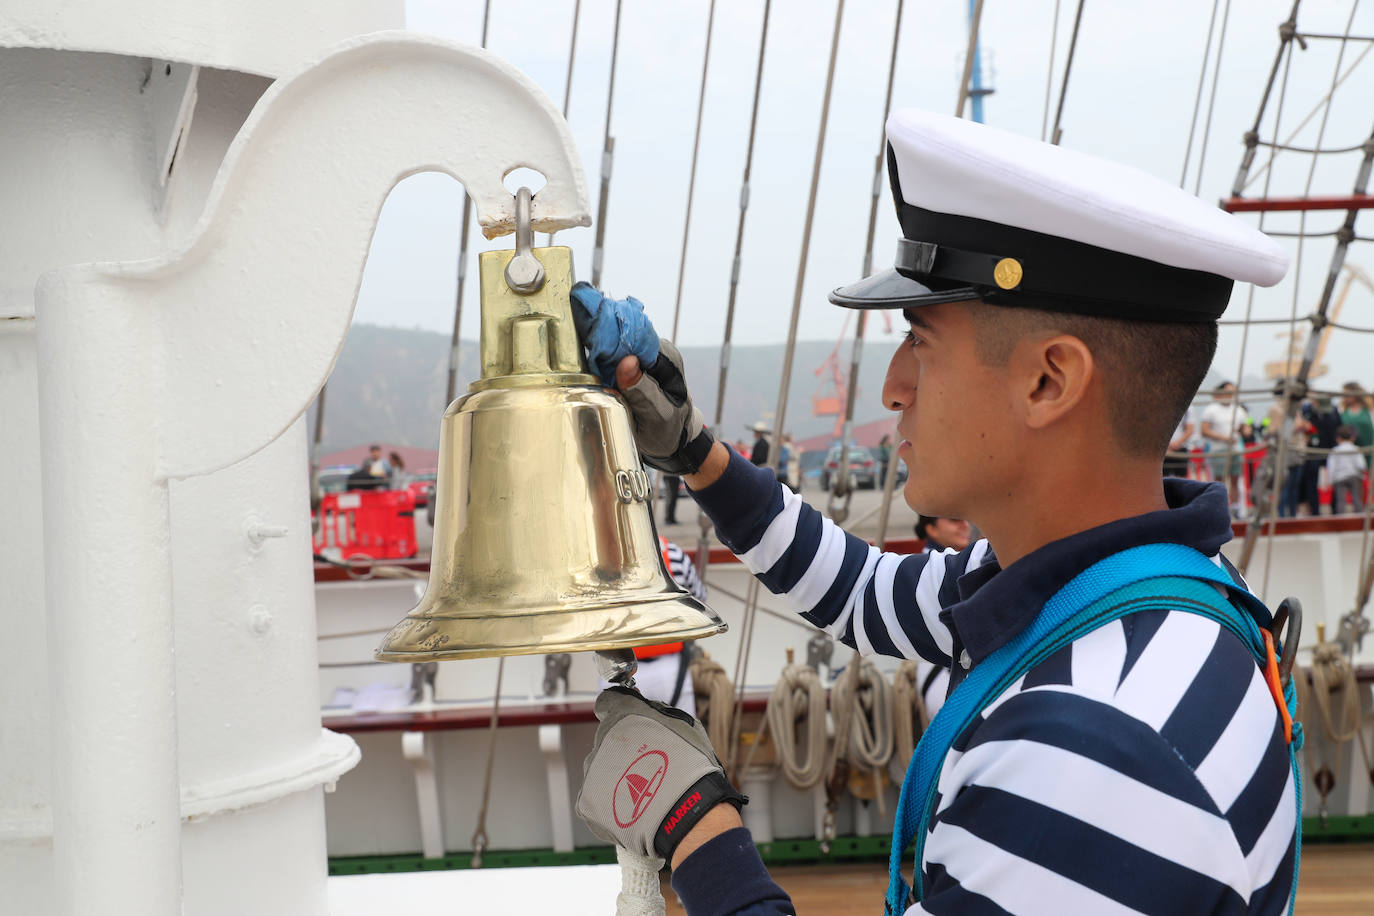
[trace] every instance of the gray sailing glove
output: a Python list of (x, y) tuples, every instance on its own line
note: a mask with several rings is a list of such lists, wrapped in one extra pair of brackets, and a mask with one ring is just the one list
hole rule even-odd
[(635, 853), (670, 861), (678, 843), (712, 807), (725, 800), (739, 807), (748, 801), (728, 782), (703, 727), (684, 711), (644, 698), (634, 690), (614, 686), (602, 692), (594, 705), (599, 722), (592, 751), (584, 763), (584, 780), (575, 809), (595, 836)]
[(632, 297), (622, 300), (610, 299), (589, 284), (577, 283), (570, 295), (577, 332), (593, 367), (608, 387), (614, 383), (616, 366), (627, 355), (637, 355), (644, 373), (636, 384), (621, 392), (630, 410), (635, 438), (645, 465), (678, 476), (698, 471), (715, 441), (687, 393), (682, 358), (675, 346), (665, 339), (659, 339), (644, 314), (642, 304)]

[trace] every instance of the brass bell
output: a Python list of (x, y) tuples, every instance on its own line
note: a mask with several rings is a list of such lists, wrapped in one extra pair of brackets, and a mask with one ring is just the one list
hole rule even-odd
[[(427, 590), (419, 605), (387, 634), (375, 654), (379, 660), (402, 662), (624, 648), (705, 637), (727, 629), (717, 615), (674, 583), (664, 563), (651, 508), (649, 479), (642, 469), (624, 403), (586, 370), (572, 319), (569, 295), (573, 280), (571, 249), (562, 246), (481, 253), (481, 378), (447, 408), (441, 424), (433, 555)], [(514, 259), (534, 256), (543, 267), (542, 285), (527, 294), (514, 291), (540, 284), (528, 264), (506, 267)]]

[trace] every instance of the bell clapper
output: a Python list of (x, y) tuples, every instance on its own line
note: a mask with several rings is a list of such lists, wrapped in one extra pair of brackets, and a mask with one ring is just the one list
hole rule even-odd
[(532, 252), (533, 238), (531, 219), (531, 207), (532, 195), (528, 187), (521, 187), (516, 194), (516, 228), (515, 232), (516, 252), (505, 268), (505, 282), (513, 292), (523, 295), (528, 295), (538, 291), (545, 285), (545, 267)]
[(637, 669), (637, 661), (632, 649), (614, 649), (594, 652), (596, 666), (600, 677), (616, 686), (635, 688), (634, 675)]

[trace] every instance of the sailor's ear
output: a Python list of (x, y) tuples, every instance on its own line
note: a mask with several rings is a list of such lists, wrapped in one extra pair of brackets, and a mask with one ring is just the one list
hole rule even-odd
[(1019, 403), (1027, 426), (1034, 429), (1044, 429), (1059, 422), (1083, 404), (1093, 383), (1097, 367), (1091, 350), (1077, 337), (1064, 333), (1035, 340), (1027, 340), (1018, 345), (1012, 357), (1015, 376), (1021, 384)]

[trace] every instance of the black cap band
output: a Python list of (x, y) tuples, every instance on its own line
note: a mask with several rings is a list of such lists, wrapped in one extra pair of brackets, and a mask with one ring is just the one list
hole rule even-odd
[(902, 203), (897, 210), (906, 238), (899, 242), (896, 270), (912, 279), (977, 288), (983, 301), (1000, 305), (1029, 307), (1126, 319), (1174, 322), (1216, 321), (1228, 305), (1234, 281), (1215, 274), (1165, 265), (1154, 261), (1050, 235), (975, 218), (943, 214)]

